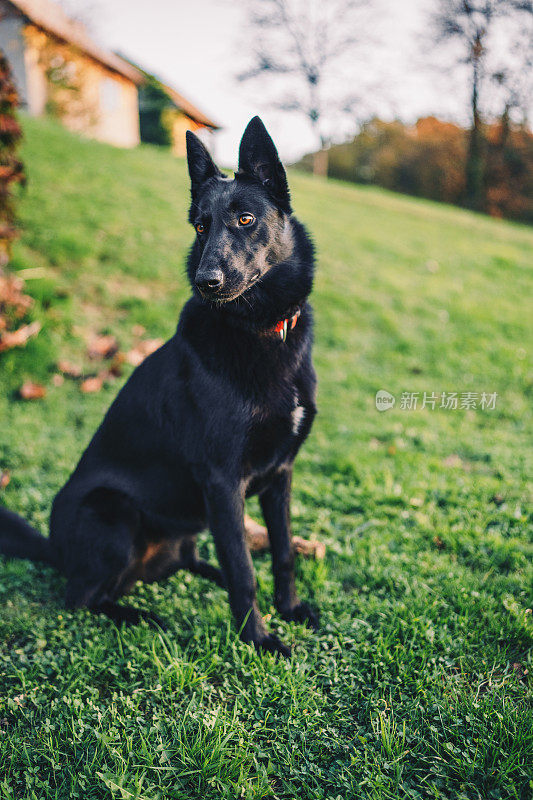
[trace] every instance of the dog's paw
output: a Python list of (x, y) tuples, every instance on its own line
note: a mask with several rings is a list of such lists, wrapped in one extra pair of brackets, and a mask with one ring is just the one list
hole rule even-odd
[(291, 649), (280, 641), (274, 634), (267, 634), (261, 639), (254, 641), (254, 645), (257, 650), (264, 650), (277, 655), (281, 655), (286, 658), (289, 658), (291, 654)]
[(287, 621), (293, 621), (305, 624), (313, 630), (317, 630), (319, 626), (319, 616), (318, 612), (314, 610), (306, 603), (302, 602), (295, 606), (287, 612), (283, 613), (282, 614), (283, 619)]

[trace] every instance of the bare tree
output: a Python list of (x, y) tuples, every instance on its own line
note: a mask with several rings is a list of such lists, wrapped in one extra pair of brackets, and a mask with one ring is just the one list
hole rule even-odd
[(506, 53), (495, 66), (491, 73), (492, 82), (496, 85), (499, 103), (499, 114), (501, 122), (501, 144), (505, 145), (512, 119), (525, 127), (528, 125), (530, 111), (533, 98), (533, 15), (532, 13), (528, 25), (523, 25), (517, 30), (513, 32), (512, 43), (507, 49)]
[(490, 75), (487, 63), (491, 45), (499, 20), (513, 16), (531, 15), (533, 11), (532, 0), (438, 0), (438, 7), (432, 18), (432, 25), (435, 43), (439, 45), (453, 42), (459, 45), (457, 52), (457, 60), (459, 64), (467, 65), (469, 73), (471, 116), (471, 127), (468, 156), (466, 167), (466, 204), (474, 208), (482, 209), (484, 202), (484, 172), (483, 139), (480, 95), (487, 78), (494, 77)]
[(361, 96), (355, 89), (354, 69), (366, 29), (364, 21), (370, 5), (368, 0), (249, 0), (249, 18), (252, 55), (250, 68), (237, 76), (239, 81), (279, 76), (283, 78), (283, 87), (272, 104), (279, 109), (303, 114), (308, 119), (320, 151), (314, 158), (314, 172), (320, 174), (327, 174), (327, 155), (325, 148), (330, 138), (330, 132), (333, 121), (343, 115), (353, 115)]

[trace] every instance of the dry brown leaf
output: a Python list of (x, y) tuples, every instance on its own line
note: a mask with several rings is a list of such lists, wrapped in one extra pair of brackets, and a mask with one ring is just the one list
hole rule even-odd
[(43, 399), (46, 395), (46, 389), (43, 385), (28, 381), (23, 384), (19, 391), (19, 393), (22, 399), (26, 400)]
[(463, 464), (462, 459), (456, 454), (451, 454), (443, 460), (443, 465), (449, 467), (461, 467)]
[(139, 366), (144, 360), (146, 356), (142, 352), (139, 348), (135, 347), (130, 350), (126, 355), (126, 361), (131, 365), (135, 367)]
[(161, 347), (164, 342), (163, 339), (158, 338), (156, 339), (144, 340), (139, 343), (127, 353), (126, 358), (127, 362), (133, 366), (137, 366), (143, 362), (147, 356), (154, 352)]
[(146, 333), (146, 331), (145, 327), (139, 324), (136, 324), (132, 326), (132, 331), (133, 335), (140, 338), (141, 337)]
[(30, 337), (35, 336), (41, 329), (41, 323), (37, 321), (23, 326), (14, 331), (3, 331), (0, 337), (0, 352), (19, 346), (24, 346)]
[(433, 543), (438, 550), (444, 549), (445, 545), (444, 542), (439, 535), (435, 535), (433, 538)]
[(22, 317), (33, 304), (32, 298), (22, 293), (24, 282), (18, 277), (12, 274), (5, 274), (0, 271), (0, 307), (8, 307), (18, 317)]
[(462, 458), (456, 454), (451, 454), (444, 459), (443, 460), (443, 466), (455, 468), (460, 468), (469, 473), (472, 469), (472, 465), (469, 461)]
[(104, 335), (94, 337), (89, 344), (88, 351), (89, 358), (94, 359), (111, 359), (118, 351), (118, 343), (115, 337), (111, 335)]
[(102, 389), (104, 380), (104, 374), (99, 374), (99, 375), (87, 378), (81, 383), (80, 388), (83, 393), (94, 393), (98, 392)]
[(18, 706), (20, 706), (24, 704), (25, 700), (25, 696), (24, 694), (20, 694), (12, 698), (13, 702)]
[(4, 488), (9, 484), (10, 480), (10, 474), (8, 471), (4, 470), (5, 471), (0, 470), (0, 489)]
[(52, 380), (53, 385), (56, 387), (62, 386), (64, 382), (64, 378), (62, 374), (58, 373), (57, 373), (53, 375)]
[(62, 374), (72, 378), (79, 379), (82, 375), (82, 368), (66, 360), (60, 360), (57, 365), (58, 369)]
[(146, 340), (142, 343), (147, 356), (154, 352), (161, 347), (164, 343), (164, 339), (160, 338), (155, 338), (153, 339)]
[(109, 368), (108, 376), (113, 377), (120, 377), (122, 373), (122, 366), (126, 359), (125, 353), (119, 352), (114, 356), (112, 363)]

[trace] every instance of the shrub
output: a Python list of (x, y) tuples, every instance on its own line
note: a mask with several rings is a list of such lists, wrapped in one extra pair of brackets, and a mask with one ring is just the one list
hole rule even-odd
[(24, 167), (17, 154), (17, 147), (22, 135), (22, 131), (15, 114), (19, 103), (17, 92), (12, 79), (10, 67), (5, 55), (0, 50), (0, 269), (8, 263), (11, 243), (17, 234), (15, 223), (13, 186), (25, 182)]

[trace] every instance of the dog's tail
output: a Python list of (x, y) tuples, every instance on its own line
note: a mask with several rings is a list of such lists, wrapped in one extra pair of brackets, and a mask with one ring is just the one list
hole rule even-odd
[(50, 564), (54, 564), (53, 554), (50, 541), (29, 525), (23, 518), (4, 508), (0, 508), (0, 553), (8, 558), (28, 559), (34, 561), (40, 561)]

